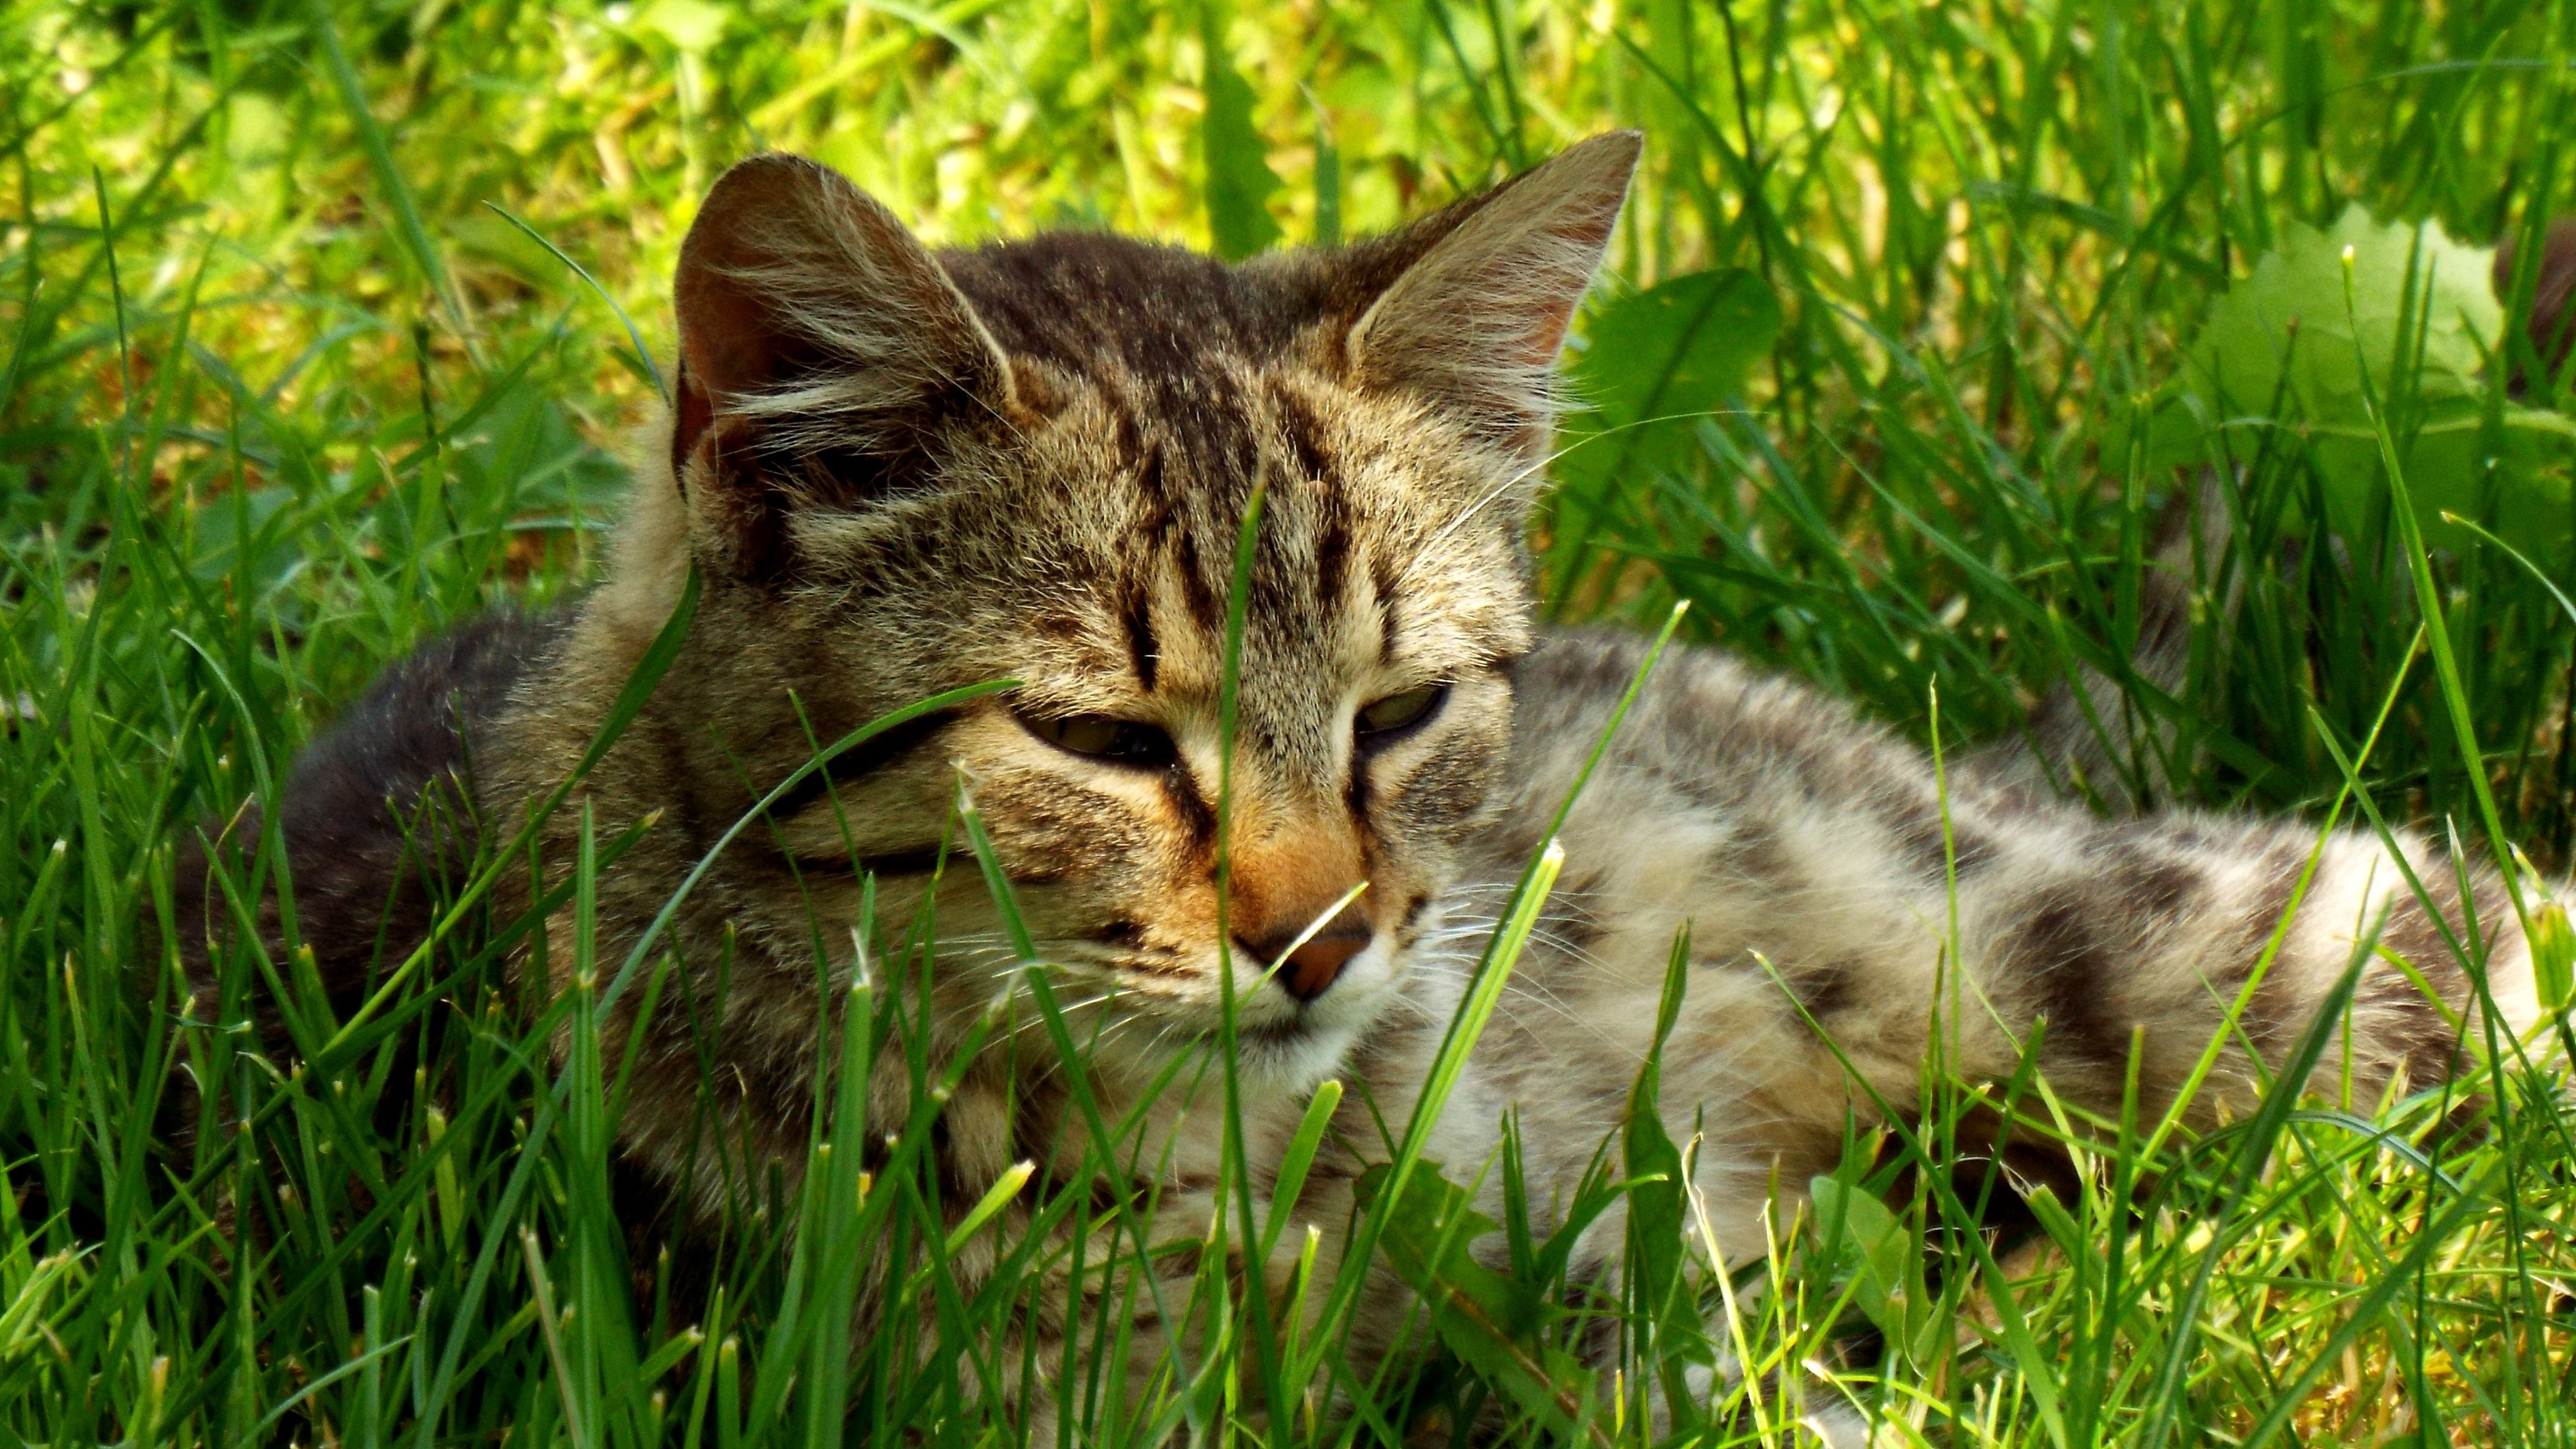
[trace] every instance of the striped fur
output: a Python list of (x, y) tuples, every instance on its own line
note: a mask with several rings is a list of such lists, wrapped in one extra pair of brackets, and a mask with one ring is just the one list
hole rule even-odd
[[(721, 833), (825, 739), (929, 694), (1002, 677), (1023, 682), (877, 740), (791, 796), (717, 860), (670, 928), (697, 1012), (665, 1005), (641, 1040), (624, 1140), (637, 1165), (717, 1206), (714, 1148), (794, 1174), (808, 1140), (818, 948), (835, 981), (855, 973), (863, 870), (889, 922), (937, 898), (937, 1053), (1018, 976), (1000, 920), (971, 868), (931, 874), (969, 799), (994, 838), (1113, 1121), (1173, 1055), (1202, 1051), (1218, 1023), (1218, 713), (1233, 552), (1256, 488), (1265, 502), (1251, 570), (1225, 925), (1240, 942), (1275, 942), (1317, 923), (1370, 938), (1310, 1002), (1233, 950), (1258, 1188), (1322, 1079), (1363, 1082), (1295, 1211), (1322, 1232), (1328, 1273), (1376, 1132), (1361, 1097), (1400, 1122), (1496, 913), (1641, 657), (1636, 640), (1537, 629), (1522, 536), (1550, 423), (1548, 381), (1566, 321), (1609, 237), (1638, 148), (1610, 135), (1387, 239), (1239, 266), (1109, 236), (1063, 233), (935, 257), (835, 173), (791, 158), (756, 157), (717, 183), (682, 254), (680, 401), (619, 533), (610, 573), (477, 732), (485, 816), (511, 822), (577, 760), (695, 567), (704, 599), (678, 664), (578, 797), (605, 834), (659, 818), (599, 884), (600, 957), (617, 959)], [(1504, 1111), (1521, 1113), (1533, 1203), (1560, 1199), (1624, 1109), (1677, 928), (1693, 930), (1688, 1001), (1664, 1071), (1663, 1107), (1678, 1132), (1707, 1123), (1696, 1183), (1726, 1253), (1759, 1253), (1766, 1193), (1831, 1164), (1849, 1113), (1910, 1108), (1937, 1019), (1958, 1072), (2005, 1075), (2035, 1037), (2051, 1082), (2077, 1108), (2115, 1112), (2132, 1051), (2151, 1108), (2177, 1092), (2242, 988), (2252, 1003), (2191, 1119), (2244, 1111), (2259, 1079), (2371, 935), (2439, 989), (2437, 1005), (2383, 959), (2365, 969), (2349, 1022), (2350, 1062), (2362, 1089), (2448, 1070), (2471, 991), (2444, 928), (2490, 941), (2492, 996), (2515, 1031), (2538, 1014), (2518, 924), (2492, 871), (2457, 871), (2428, 845), (2184, 811), (2111, 819), (2047, 798), (2026, 755), (1985, 756), (1942, 782), (1919, 751), (1809, 690), (1702, 651), (1666, 658), (1565, 830), (1565, 879), (1430, 1149), (1463, 1168), (1489, 1158)], [(1084, 1170), (1064, 1073), (1041, 1034), (1020, 1031), (975, 1063), (946, 1110), (939, 1164), (960, 1205), (1022, 1158), (1063, 1179)], [(1142, 1114), (1138, 1146), (1169, 1237), (1196, 1237), (1210, 1210), (1221, 1144), (1209, 1099), (1177, 1092)], [(1047, 732), (1086, 717), (1157, 729), (1170, 748), (1116, 759), (1070, 751)], [(1357, 712), (1426, 686), (1446, 694), (1419, 725), (1361, 748)], [(1058, 1362), (1062, 1302), (1113, 1288), (1095, 1276), (1027, 1322), (1042, 1373)], [(1380, 1274), (1353, 1351), (1383, 1348), (1405, 1300)], [(899, 1129), (909, 1106), (902, 1067), (870, 1096), (874, 1136)], [(1614, 1270), (1616, 1216), (1591, 1232), (1580, 1272)], [(568, 866), (579, 807), (545, 826), (551, 868)], [(1139, 1319), (1134, 1383), (1159, 1365), (1158, 1325)], [(991, 1266), (989, 1233), (957, 1265), (968, 1287)], [(1809, 1023), (1831, 1033), (1870, 1090), (1863, 1093)], [(715, 1036), (709, 1076), (691, 1019)]]

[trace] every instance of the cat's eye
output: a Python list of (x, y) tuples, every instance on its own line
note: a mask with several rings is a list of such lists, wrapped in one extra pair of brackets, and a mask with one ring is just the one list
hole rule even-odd
[(1432, 685), (1384, 697), (1361, 708), (1355, 721), (1357, 741), (1362, 750), (1380, 748), (1417, 729), (1430, 720), (1445, 700), (1449, 688), (1445, 685)]
[(1024, 725), (1036, 736), (1070, 753), (1137, 766), (1158, 766), (1169, 763), (1176, 753), (1170, 736), (1155, 726), (1095, 713), (1054, 717), (1022, 716)]

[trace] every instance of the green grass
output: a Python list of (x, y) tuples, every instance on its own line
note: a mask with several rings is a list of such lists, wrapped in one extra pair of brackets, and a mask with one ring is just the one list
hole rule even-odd
[[(2149, 443), (2215, 300), (2267, 254), (2355, 203), (2483, 246), (2576, 205), (2576, 5), (2188, 1), (2055, 7), (1862, 0), (1437, 0), (1390, 6), (863, 5), (667, 0), (605, 6), (204, 2), (0, 7), (0, 1166), (0, 1430), (35, 1443), (972, 1443), (1016, 1437), (976, 1396), (1002, 1315), (1036, 1268), (1009, 1213), (984, 1224), (1006, 1268), (979, 1298), (950, 1295), (932, 1182), (902, 1158), (864, 1186), (846, 1152), (800, 1202), (735, 1215), (702, 1299), (668, 1260), (636, 1260), (608, 1205), (614, 1052), (548, 1056), (545, 1026), (600, 1009), (585, 992), (519, 1016), (491, 920), (468, 919), (372, 1024), (297, 1077), (169, 1010), (171, 847), (180, 832), (269, 793), (295, 747), (384, 662), (449, 622), (505, 600), (541, 607), (587, 580), (655, 382), (620, 317), (667, 359), (666, 278), (696, 195), (729, 159), (766, 144), (836, 163), (939, 241), (1079, 223), (1239, 247), (1377, 230), (1611, 123), (1646, 126), (1649, 159), (1613, 258), (1622, 282), (1733, 309), (1702, 400), (1674, 409), (1599, 352), (1578, 365), (1612, 420), (1695, 415), (1612, 433), (1572, 457), (1541, 538), (1551, 610), (1653, 625), (1686, 597), (1689, 632), (1814, 679), (1947, 749), (2008, 733), (2050, 683), (2127, 655), (2156, 507), (2187, 473)], [(1677, 1194), (1634, 1183), (1627, 1288), (1588, 1298), (1511, 1222), (1509, 1272), (1478, 1276), (1454, 1256), (1458, 1207), (1426, 1176), (1383, 1194), (1372, 1221), (1393, 1260), (1502, 1314), (1500, 1337), (1443, 1320), (1376, 1382), (1211, 1281), (1195, 1309), (1217, 1332), (1148, 1422), (1285, 1443), (1437, 1442), (1494, 1398), (1515, 1438), (1648, 1442), (1644, 1386), (1721, 1348), (1754, 1369), (1681, 1418), (1706, 1443), (1787, 1442), (1802, 1402), (1870, 1405), (1890, 1444), (2563, 1443), (2576, 1390), (2576, 1139), (2557, 1099), (2500, 1076), (2390, 1102), (2288, 1102), (2197, 1143), (2119, 1123), (2020, 1239), (1975, 1229), (1996, 1173), (1933, 1171), (1979, 1092), (2049, 1118), (2040, 1083), (1945, 1088), (1919, 1136), (1855, 1144), (1826, 1230), (1781, 1220), (1776, 1263), (1712, 1265)], [(2568, 554), (2547, 527), (2508, 538), (2536, 567), (2433, 518), (2435, 553), (2385, 505), (2328, 537), (2332, 487), (2387, 498), (2381, 442), (2410, 487), (2494, 522), (2568, 516), (2569, 449), (2516, 441), (2498, 364), (2475, 387), (2461, 449), (2425, 451), (2441, 400), (2401, 338), (2357, 466), (2322, 442), (2352, 419), (2262, 397), (2193, 448), (2222, 464), (2238, 547), (2209, 564), (2187, 685), (2136, 705), (2178, 720), (2192, 794), (2249, 808), (2435, 821), (2562, 869), (2576, 840)], [(887, 922), (874, 991), (817, 1006), (842, 1061), (899, 1051), (927, 941)], [(896, 1265), (919, 1312), (852, 1353), (845, 1310), (861, 1262)], [(174, 1059), (248, 1132), (159, 1138)], [(1603, 1147), (1601, 1192), (1687, 1152), (1640, 1118)], [(1623, 1349), (1615, 1384), (1572, 1383), (1564, 1348), (1608, 1314)], [(404, 1045), (426, 1045), (440, 1092), (376, 1112)], [(1206, 34), (1245, 84), (1207, 85)]]

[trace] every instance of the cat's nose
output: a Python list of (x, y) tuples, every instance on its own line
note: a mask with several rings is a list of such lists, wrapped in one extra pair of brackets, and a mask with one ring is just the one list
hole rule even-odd
[(1373, 933), (1365, 923), (1332, 925), (1289, 952), (1299, 932), (1293, 930), (1263, 941), (1244, 941), (1244, 947), (1264, 970), (1288, 951), (1275, 979), (1295, 998), (1309, 1003), (1324, 993), (1338, 977), (1347, 963), (1370, 943)]

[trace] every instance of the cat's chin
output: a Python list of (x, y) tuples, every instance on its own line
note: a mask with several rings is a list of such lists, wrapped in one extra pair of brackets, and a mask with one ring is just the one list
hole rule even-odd
[(1339, 1074), (1362, 1038), (1391, 1009), (1403, 971), (1401, 956), (1379, 944), (1355, 956), (1331, 990), (1296, 1012), (1238, 1032), (1236, 1056), (1239, 1078), (1248, 1085), (1258, 1082), (1261, 1090), (1302, 1096), (1326, 1079)]
[[(1362, 1033), (1361, 1025), (1317, 1019), (1311, 1011), (1293, 1015), (1239, 1022), (1233, 1039), (1237, 1081), (1248, 1096), (1302, 1095), (1339, 1071)], [(1125, 1049), (1111, 1034), (1092, 1057), (1094, 1068), (1139, 1087), (1164, 1076), (1180, 1058), (1204, 1057), (1212, 1063), (1223, 1039), (1220, 1027), (1206, 1023), (1185, 1034), (1165, 1029), (1149, 1033), (1146, 1047)]]
[[(1389, 992), (1382, 987), (1352, 992), (1337, 1002), (1330, 997), (1294, 1012), (1256, 1011), (1239, 1018), (1233, 1040), (1237, 1082), (1248, 1097), (1304, 1096), (1323, 1081), (1341, 1073), (1353, 1050), (1382, 1010)], [(1211, 1020), (1195, 1022), (1187, 1032), (1164, 1029), (1145, 1032), (1143, 1048), (1125, 1048), (1120, 1040), (1125, 1032), (1107, 1032), (1093, 1062), (1118, 1077), (1140, 1084), (1162, 1076), (1180, 1058), (1204, 1055), (1212, 1062), (1224, 1037), (1220, 1025)]]
[(1238, 1034), (1236, 1058), (1239, 1081), (1247, 1093), (1303, 1096), (1326, 1079), (1337, 1074), (1350, 1055), (1360, 1033), (1356, 1027), (1301, 1020), (1280, 1027)]

